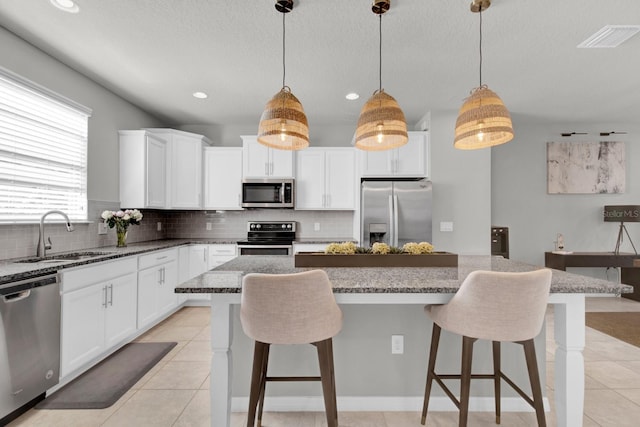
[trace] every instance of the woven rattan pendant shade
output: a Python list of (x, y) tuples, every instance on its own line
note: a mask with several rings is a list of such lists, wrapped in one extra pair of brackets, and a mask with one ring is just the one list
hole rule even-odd
[(307, 119), (301, 103), (291, 92), (289, 88), (285, 86), (267, 103), (261, 117), (258, 132), (258, 142), (272, 148), (286, 150), (299, 150), (308, 147), (309, 143), (309, 132)]
[(361, 111), (356, 131), (355, 143), (355, 147), (363, 150), (372, 151), (388, 150), (402, 146), (408, 142), (408, 138), (405, 117), (396, 100), (382, 89), (375, 92), (371, 98), (366, 102)]
[(514, 135), (510, 113), (498, 95), (485, 85), (473, 90), (471, 95), (464, 103), (460, 109), (456, 123), (455, 131), (454, 148), (467, 150), (484, 148), (498, 145), (508, 142), (513, 139)]

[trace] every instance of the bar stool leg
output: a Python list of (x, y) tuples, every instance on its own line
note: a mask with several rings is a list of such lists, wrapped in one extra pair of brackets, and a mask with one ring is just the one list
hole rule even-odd
[(536, 413), (538, 424), (539, 427), (546, 427), (546, 422), (542, 398), (541, 384), (539, 374), (535, 349), (534, 340), (531, 339), (523, 342), (524, 350), (529, 376), (533, 396), (534, 406)]
[(269, 344), (256, 341), (254, 347), (254, 352), (249, 400), (249, 405), (247, 417), (247, 427), (253, 427), (254, 425), (256, 414), (256, 408), (260, 397), (261, 391), (264, 387), (263, 383), (266, 373), (264, 368), (267, 363)]
[(500, 424), (501, 412), (501, 343), (498, 341), (493, 341), (493, 354), (494, 376), (494, 390), (495, 402), (496, 424)]
[(421, 420), (421, 424), (425, 426), (432, 383), (435, 376), (435, 366), (441, 330), (440, 326), (433, 322), (433, 325), (431, 339), (431, 343), (428, 364), (424, 398)]
[(261, 380), (261, 385), (260, 390), (258, 410), (257, 417), (257, 427), (261, 427), (262, 416), (263, 412), (265, 395), (266, 383), (269, 355), (270, 345), (266, 344), (263, 349), (262, 361)]
[(337, 409), (335, 405), (335, 398), (334, 387), (334, 380), (332, 377), (333, 367), (330, 362), (333, 358), (329, 355), (329, 351), (331, 348), (330, 338), (313, 344), (316, 345), (317, 349), (323, 392), (327, 422), (328, 427), (337, 427)]
[(473, 345), (476, 339), (471, 337), (463, 336), (461, 372), (460, 399), (460, 404), (459, 427), (466, 427), (467, 425), (469, 400), (470, 394), (470, 386), (472, 363), (473, 349)]

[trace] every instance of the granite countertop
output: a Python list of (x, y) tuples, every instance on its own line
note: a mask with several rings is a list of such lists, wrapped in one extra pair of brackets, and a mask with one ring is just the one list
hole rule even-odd
[[(392, 268), (321, 268), (327, 272), (336, 293), (455, 293), (466, 276), (474, 270), (486, 270), (510, 272), (522, 272), (543, 268), (498, 257), (482, 256), (459, 256), (458, 267)], [(312, 268), (294, 268), (294, 257), (270, 256), (245, 256), (238, 257), (176, 287), (176, 293), (222, 293), (229, 294), (240, 293), (242, 277), (247, 273), (287, 274), (309, 270)], [(621, 294), (633, 292), (633, 287), (590, 277), (553, 270), (551, 293)]]
[[(61, 260), (42, 262), (32, 262), (24, 263), (18, 261), (35, 257), (12, 259), (0, 261), (0, 284), (27, 279), (34, 277), (55, 273), (62, 269), (75, 267), (144, 253), (163, 249), (192, 244), (235, 244), (239, 239), (222, 238), (222, 239), (210, 238), (202, 239), (168, 239), (134, 243), (130, 243), (126, 248), (119, 248), (112, 246), (83, 249), (71, 252), (80, 254), (99, 251), (102, 255), (80, 260)], [(47, 256), (63, 255), (70, 252), (55, 253), (51, 252)]]

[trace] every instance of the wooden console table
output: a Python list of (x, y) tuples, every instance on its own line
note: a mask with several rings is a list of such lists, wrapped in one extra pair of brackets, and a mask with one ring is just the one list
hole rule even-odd
[(611, 252), (574, 252), (565, 254), (549, 252), (545, 252), (545, 266), (551, 268), (565, 271), (567, 267), (607, 267), (621, 268), (621, 282), (630, 285), (634, 287), (634, 292), (621, 295), (624, 297), (640, 301), (640, 255), (629, 253), (621, 253), (617, 255)]

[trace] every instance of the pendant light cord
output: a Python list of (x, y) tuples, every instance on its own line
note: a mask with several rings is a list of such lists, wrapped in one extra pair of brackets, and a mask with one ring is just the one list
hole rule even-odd
[(379, 17), (379, 91), (382, 91), (382, 14), (380, 14)]
[(282, 31), (283, 36), (282, 40), (283, 52), (283, 59), (282, 63), (283, 67), (283, 75), (282, 86), (284, 89), (285, 85), (286, 67), (285, 60), (286, 51), (285, 44), (285, 30), (286, 32), (285, 19), (286, 13), (282, 13), (282, 19), (283, 33)]
[(482, 87), (482, 4), (480, 4), (479, 11), (479, 77), (480, 83), (479, 87)]

